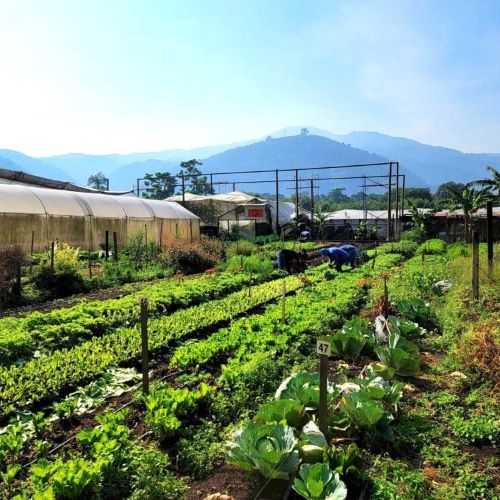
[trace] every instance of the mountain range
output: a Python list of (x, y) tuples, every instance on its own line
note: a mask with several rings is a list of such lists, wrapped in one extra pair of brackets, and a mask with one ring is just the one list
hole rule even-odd
[[(10, 150), (0, 150), (0, 167), (23, 171), (28, 173), (86, 185), (89, 175), (101, 171), (110, 178), (110, 185), (113, 190), (131, 190), (136, 184), (136, 179), (158, 171), (179, 172), (179, 162), (194, 158), (202, 161), (202, 171), (209, 174), (224, 171), (225, 175), (213, 175), (214, 182), (226, 181), (240, 183), (237, 189), (262, 192), (270, 191), (268, 184), (246, 184), (256, 180), (255, 175), (229, 174), (232, 172), (299, 168), (304, 167), (320, 167), (358, 163), (400, 162), (400, 172), (406, 174), (407, 186), (436, 188), (440, 184), (447, 181), (464, 182), (483, 176), (485, 166), (490, 164), (499, 167), (500, 153), (466, 153), (452, 149), (424, 144), (407, 138), (390, 136), (374, 132), (354, 132), (344, 135), (336, 135), (330, 132), (312, 127), (287, 127), (261, 138), (237, 143), (191, 149), (173, 149), (155, 152), (145, 152), (126, 154), (92, 155), (77, 153), (38, 158), (31, 157), (19, 152)], [(384, 175), (387, 171), (386, 167), (366, 167), (354, 169), (342, 169), (314, 172), (314, 179), (352, 175)], [(360, 181), (320, 180), (321, 192), (334, 187), (347, 186), (347, 192), (360, 191)], [(275, 173), (259, 173), (258, 178), (262, 181), (273, 181)], [(280, 176), (293, 180), (292, 171)], [(307, 172), (301, 172), (302, 179), (309, 179)], [(303, 180), (301, 185), (306, 189), (308, 182)]]

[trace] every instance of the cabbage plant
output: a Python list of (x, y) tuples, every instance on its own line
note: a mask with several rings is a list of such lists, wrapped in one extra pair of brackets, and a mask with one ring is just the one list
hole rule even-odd
[(313, 465), (305, 464), (302, 465), (299, 472), (299, 477), (295, 478), (293, 488), (301, 497), (310, 500), (342, 500), (346, 498), (347, 494), (347, 489), (345, 485), (339, 478), (338, 473), (334, 472), (324, 463), (318, 463)]
[(290, 474), (296, 470), (299, 464), (299, 454), (296, 449), (296, 440), (291, 427), (278, 424), (263, 425), (254, 423), (250, 423), (247, 427), (236, 432), (233, 440), (228, 443), (227, 462), (241, 469), (252, 472), (257, 471), (267, 478), (288, 480)]

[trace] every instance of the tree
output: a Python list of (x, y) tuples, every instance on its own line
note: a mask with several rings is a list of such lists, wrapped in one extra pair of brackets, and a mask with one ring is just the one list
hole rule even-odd
[(168, 172), (157, 172), (154, 174), (145, 174), (144, 180), (145, 190), (142, 196), (149, 199), (163, 200), (173, 195), (175, 191), (176, 183), (176, 178)]
[(409, 209), (414, 225), (422, 235), (425, 234), (426, 229), (426, 225), (435, 212), (429, 211), (424, 212), (418, 210), (417, 206), (409, 200), (408, 201)]
[(93, 174), (88, 178), (88, 182), (87, 185), (97, 190), (105, 190), (109, 189), (109, 179), (101, 172), (97, 172), (99, 173)]
[(452, 181), (439, 185), (436, 191), (435, 197), (438, 204), (444, 202), (448, 202), (450, 199), (450, 191), (462, 191), (466, 184), (461, 183), (457, 183)]
[(179, 175), (185, 175), (185, 190), (195, 194), (214, 194), (214, 190), (207, 181), (207, 177), (201, 175), (201, 172), (197, 166), (203, 164), (195, 159), (187, 161), (180, 162), (181, 171), (180, 169)]
[(466, 185), (462, 190), (450, 190), (451, 200), (451, 211), (462, 210), (464, 214), (465, 236), (467, 242), (471, 242), (472, 230), (472, 216), (477, 210), (485, 206), (487, 202), (491, 199), (491, 194), (488, 187), (478, 191)]
[(496, 196), (499, 197), (500, 195), (500, 172), (492, 166), (487, 166), (486, 169), (492, 177), (491, 179), (482, 179), (468, 183), (468, 186), (474, 186), (474, 185), (491, 190), (494, 192), (496, 191)]
[(426, 200), (430, 202), (432, 202), (433, 198), (432, 194), (429, 188), (419, 188), (409, 187), (405, 189), (405, 197), (408, 199), (412, 199)]

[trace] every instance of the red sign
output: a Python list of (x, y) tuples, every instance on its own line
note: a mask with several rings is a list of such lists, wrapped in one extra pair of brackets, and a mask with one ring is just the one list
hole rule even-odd
[(248, 208), (247, 211), (247, 217), (252, 218), (263, 218), (264, 216), (264, 209), (262, 208)]

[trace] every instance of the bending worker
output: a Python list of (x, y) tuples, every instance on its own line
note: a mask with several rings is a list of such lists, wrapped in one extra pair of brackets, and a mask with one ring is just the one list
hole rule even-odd
[(277, 258), (278, 268), (285, 271), (289, 273), (299, 273), (304, 272), (307, 266), (304, 261), (305, 251), (297, 252), (287, 249), (281, 249), (277, 254)]
[(335, 265), (337, 271), (340, 272), (342, 271), (342, 266), (349, 264), (353, 267), (357, 253), (357, 249), (351, 245), (345, 245), (342, 247), (336, 248), (338, 247), (325, 248), (321, 250), (321, 255), (329, 259), (329, 264), (331, 268)]

